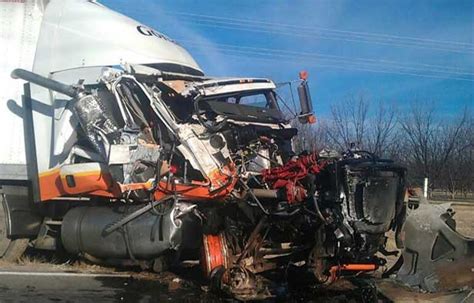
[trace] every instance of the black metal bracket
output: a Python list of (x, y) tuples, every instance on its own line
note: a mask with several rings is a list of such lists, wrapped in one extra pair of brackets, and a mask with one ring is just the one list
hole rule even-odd
[(31, 87), (29, 82), (24, 84), (24, 93), (22, 97), (23, 117), (24, 138), (26, 158), (27, 170), (27, 175), (31, 185), (31, 195), (32, 201), (36, 202), (40, 202), (40, 196), (39, 177), (37, 160), (35, 135), (34, 126), (33, 113), (31, 95)]

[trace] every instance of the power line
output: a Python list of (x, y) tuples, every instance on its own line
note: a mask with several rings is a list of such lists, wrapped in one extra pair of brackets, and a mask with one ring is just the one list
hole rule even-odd
[[(432, 75), (413, 73), (397, 71), (393, 71), (380, 69), (373, 69), (362, 67), (353, 66), (345, 65), (346, 66), (341, 65), (324, 63), (320, 63), (313, 61), (305, 61), (305, 64), (314, 65), (325, 67), (347, 70), (354, 70), (372, 72), (376, 73), (391, 74), (405, 75), (429, 78), (448, 80), (454, 80), (474, 82), (472, 80), (464, 78), (449, 77)], [(224, 53), (223, 55), (232, 57), (245, 58), (256, 58), (260, 60), (275, 61), (279, 62), (282, 60), (291, 63), (295, 63), (295, 58), (266, 58), (255, 56), (250, 55), (252, 54), (245, 54), (245, 56), (242, 54), (228, 54)]]
[[(306, 63), (309, 60), (314, 63), (317, 61), (320, 66), (322, 61), (333, 63), (332, 67), (343, 65), (352, 67), (347, 69), (354, 69), (356, 65), (358, 70), (365, 70), (373, 72), (395, 73), (394, 68), (397, 74), (402, 74), (434, 78), (461, 80), (464, 81), (473, 81), (472, 79), (460, 77), (463, 76), (472, 76), (474, 75), (470, 70), (462, 69), (446, 66), (418, 63), (403, 63), (395, 61), (377, 59), (359, 58), (355, 58), (314, 53), (300, 52), (241, 46), (225, 44), (211, 44), (207, 45), (200, 43), (196, 44), (195, 42), (188, 40), (181, 40), (184, 44), (210, 48), (223, 51), (230, 52), (238, 53), (239, 56), (252, 55), (261, 59), (264, 56), (274, 56), (292, 58), (292, 60), (304, 58)], [(424, 43), (428, 42), (460, 44), (468, 46), (472, 46), (472, 44), (458, 42), (427, 39), (361, 32), (356, 32), (336, 30), (330, 30), (335, 32), (352, 33), (360, 35), (366, 35), (404, 39), (419, 40)], [(194, 16), (235, 21), (235, 20), (253, 23), (258, 23), (275, 26), (284, 26), (298, 28), (315, 29), (310, 27), (274, 23), (244, 19), (229, 18), (206, 15), (183, 13), (171, 13), (175, 15), (188, 16)], [(454, 75), (460, 75), (455, 78), (447, 76), (433, 75), (427, 75), (426, 72), (431, 73)], [(212, 27), (219, 27), (221, 24), (213, 24)], [(379, 43), (377, 40), (368, 43)], [(360, 42), (359, 40), (347, 40), (354, 41)], [(230, 26), (231, 30), (236, 28)], [(374, 71), (373, 68), (380, 68)], [(288, 33), (293, 35), (296, 33)]]
[(325, 58), (304, 58), (283, 53), (265, 52), (256, 51), (225, 47), (216, 46), (199, 43), (187, 43), (194, 49), (201, 52), (205, 52), (206, 49), (212, 49), (221, 51), (224, 55), (237, 57), (256, 58), (260, 60), (280, 61), (284, 60), (292, 62), (304, 60), (305, 64), (316, 64), (319, 66), (350, 70), (357, 70), (380, 73), (397, 74), (431, 78), (456, 80), (473, 82), (473, 79), (458, 77), (454, 77), (422, 73), (425, 72), (438, 72), (431, 70), (422, 70), (416, 69), (408, 70), (394, 70), (392, 66), (377, 65), (364, 63), (343, 61), (341, 60)]
[[(464, 72), (459, 72), (455, 70), (445, 69), (441, 66), (433, 65), (422, 65), (412, 64), (408, 65), (393, 61), (368, 59), (353, 58), (331, 55), (325, 55), (314, 53), (270, 49), (266, 48), (248, 47), (224, 44), (218, 44), (216, 45), (204, 43), (198, 43), (187, 40), (179, 40), (184, 44), (194, 46), (212, 48), (218, 50), (224, 50), (252, 54), (260, 56), (274, 56), (296, 58), (307, 60), (314, 60), (334, 62), (340, 64), (360, 65), (364, 66), (388, 68), (400, 70), (405, 70), (417, 72), (426, 72), (439, 73), (451, 75), (455, 74), (463, 76), (474, 76), (474, 73)], [(457, 77), (460, 79), (469, 80), (469, 79)]]
[(184, 22), (201, 26), (216, 28), (220, 28), (234, 30), (239, 30), (253, 32), (274, 34), (294, 36), (303, 37), (310, 37), (314, 38), (316, 36), (320, 38), (325, 40), (329, 40), (351, 42), (362, 43), (375, 44), (387, 46), (402, 47), (407, 47), (451, 52), (458, 53), (474, 53), (474, 48), (473, 50), (465, 49), (458, 49), (442, 47), (431, 46), (425, 45), (409, 44), (405, 43), (406, 44), (397, 43), (386, 41), (378, 41), (365, 39), (361, 39), (350, 37), (336, 37), (318, 33), (309, 34), (298, 32), (291, 32), (286, 30), (266, 29), (257, 28), (253, 27), (238, 27), (231, 25), (225, 25), (210, 23), (209, 24), (200, 22), (201, 21), (181, 20)]
[(324, 54), (313, 52), (308, 52), (296, 51), (277, 49), (273, 49), (257, 47), (242, 46), (227, 44), (213, 44), (197, 43), (191, 40), (179, 40), (186, 44), (197, 44), (202, 45), (232, 48), (246, 50), (262, 52), (280, 53), (298, 56), (312, 57), (344, 60), (350, 62), (357, 61), (372, 64), (379, 64), (394, 65), (394, 67), (399, 67), (413, 69), (413, 66), (418, 66), (421, 68), (431, 68), (426, 70), (444, 73), (456, 74), (474, 76), (474, 72), (467, 70), (463, 70), (446, 66), (410, 62), (408, 63), (403, 63), (395, 61), (380, 59), (358, 58)]
[(344, 41), (349, 42), (366, 43), (384, 45), (399, 47), (410, 47), (461, 53), (470, 53), (474, 52), (474, 45), (460, 42), (426, 39), (361, 32), (334, 30), (323, 28), (318, 29), (314, 28), (283, 24), (266, 22), (247, 19), (226, 18), (214, 16), (183, 13), (168, 13), (171, 15), (177, 15), (181, 17), (180, 21), (197, 25), (202, 26), (264, 33), (305, 37), (318, 37), (322, 39)]
[(470, 50), (474, 50), (474, 44), (462, 42), (454, 41), (440, 40), (423, 38), (406, 36), (393, 35), (369, 32), (356, 31), (340, 30), (323, 27), (313, 27), (289, 24), (268, 22), (259, 20), (248, 19), (232, 18), (200, 14), (177, 12), (167, 12), (167, 14), (203, 20), (207, 20), (210, 22), (216, 22), (233, 24), (256, 25), (274, 28), (276, 27), (297, 30), (310, 31), (317, 32), (315, 31), (326, 32), (336, 34), (347, 34), (359, 37), (375, 38), (380, 39), (400, 40), (413, 41), (411, 42), (430, 44), (443, 44), (447, 46), (451, 45), (453, 46), (466, 48)]
[(246, 19), (230, 18), (217, 16), (198, 14), (187, 13), (177, 12), (168, 12), (169, 14), (178, 15), (199, 17), (203, 17), (211, 19), (215, 19), (236, 21), (252, 23), (256, 23), (268, 25), (273, 26), (277, 25), (278, 26), (290, 27), (298, 29), (307, 29), (311, 30), (318, 29), (328, 31), (344, 33), (356, 34), (363, 35), (378, 36), (392, 38), (403, 39), (418, 40), (427, 42), (457, 44), (474, 47), (474, 44), (454, 41), (439, 40), (419, 38), (415, 37), (401, 36), (385, 34), (366, 32), (360, 32), (343, 30), (339, 30), (322, 27), (312, 27), (296, 25), (278, 23), (274, 23), (258, 20)]
[[(242, 30), (257, 31), (265, 30), (272, 33), (298, 35), (308, 36), (308, 32), (313, 34), (322, 35), (329, 34), (336, 35), (336, 37), (326, 36), (322, 38), (326, 39), (341, 40), (345, 41), (358, 42), (374, 43), (386, 45), (387, 44), (398, 46), (405, 46), (427, 48), (438, 50), (461, 52), (474, 52), (474, 44), (470, 43), (455, 41), (430, 39), (424, 38), (377, 33), (369, 32), (341, 30), (315, 26), (314, 27), (280, 23), (276, 23), (258, 20), (240, 18), (232, 18), (201, 14), (168, 11), (163, 13), (166, 15), (180, 17), (179, 21), (190, 22), (196, 22), (200, 25), (236, 29), (235, 26), (247, 27), (252, 26), (252, 28), (242, 28)], [(128, 12), (134, 12), (140, 15), (144, 15), (142, 11), (128, 9)], [(275, 31), (276, 28), (282, 28), (286, 30)], [(210, 24), (199, 24), (199, 22), (206, 22)], [(407, 44), (409, 45), (395, 44), (398, 42)], [(292, 30), (297, 32), (286, 33)], [(260, 26), (260, 30), (254, 28)], [(347, 40), (348, 36), (353, 39)], [(366, 41), (360, 39), (370, 39)]]

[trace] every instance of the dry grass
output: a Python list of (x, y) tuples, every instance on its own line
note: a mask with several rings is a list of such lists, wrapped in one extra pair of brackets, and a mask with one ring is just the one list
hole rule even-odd
[(48, 262), (47, 258), (44, 256), (36, 254), (37, 255), (24, 254), (17, 262), (18, 265), (23, 266), (27, 266), (43, 264), (46, 264), (57, 263), (52, 260), (52, 262)]
[(12, 262), (0, 261), (0, 270), (30, 270), (45, 271), (72, 272), (95, 273), (112, 273), (117, 271), (116, 268), (101, 266), (82, 260), (66, 260), (57, 256), (57, 255), (51, 252), (37, 251), (30, 249), (16, 262)]
[(456, 230), (461, 234), (467, 237), (474, 238), (474, 206), (468, 206), (454, 205), (453, 208), (455, 212), (454, 218), (456, 221)]

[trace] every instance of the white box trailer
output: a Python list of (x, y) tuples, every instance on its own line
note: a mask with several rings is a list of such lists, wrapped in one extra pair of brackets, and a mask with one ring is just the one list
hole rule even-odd
[[(63, 1), (27, 0), (23, 1), (1, 1), (0, 6), (1, 21), (0, 34), (1, 55), (0, 59), (0, 77), (2, 89), (0, 91), (0, 135), (3, 147), (0, 151), (0, 179), (25, 179), (25, 158), (21, 109), (22, 82), (10, 78), (10, 72), (17, 67), (30, 70), (43, 76), (70, 84), (79, 78), (84, 79), (85, 84), (96, 82), (101, 69), (105, 66), (115, 66), (127, 63), (159, 65), (175, 71), (193, 71), (198, 74), (202, 74), (200, 68), (189, 54), (180, 46), (166, 36), (127, 17), (110, 10), (94, 1), (67, 0)], [(71, 134), (59, 132), (64, 128), (58, 127), (58, 123), (64, 122), (63, 115), (67, 113), (64, 97), (43, 88), (32, 86), (32, 96), (35, 101), (33, 111), (39, 173), (55, 167), (64, 150), (66, 142)]]
[(111, 10), (95, 1), (77, 0), (0, 0), (0, 138), (1, 142), (0, 159), (0, 258), (15, 257), (15, 251), (21, 251), (28, 242), (21, 239), (37, 237), (43, 217), (39, 215), (45, 197), (41, 195), (51, 185), (45, 176), (55, 169), (68, 155), (76, 138), (76, 121), (68, 105), (69, 97), (33, 84), (25, 86), (31, 89), (31, 98), (26, 105), (22, 104), (25, 82), (11, 77), (11, 71), (20, 68), (68, 84), (75, 84), (80, 78), (84, 85), (95, 84), (104, 67), (114, 67), (126, 64), (142, 64), (169, 71), (198, 75), (203, 75), (201, 69), (187, 51), (168, 37), (138, 22)]
[(42, 2), (29, 1), (1, 1), (0, 6), (0, 136), (2, 143), (0, 153), (0, 258), (6, 260), (15, 260), (26, 248), (30, 238), (37, 234), (42, 218), (32, 211), (32, 193), (27, 173), (26, 153), (24, 141), (23, 112), (22, 104), (23, 82), (11, 79), (10, 74), (13, 69), (20, 67), (31, 71), (34, 63), (35, 54), (44, 11), (44, 6)]
[(0, 5), (0, 107), (0, 134), (2, 145), (0, 152), (0, 180), (27, 180), (22, 115), (21, 110), (21, 97), (23, 93), (23, 82), (14, 80), (10, 76), (11, 71), (16, 68), (23, 68), (32, 71), (35, 54), (44, 8), (42, 4), (34, 1), (23, 2), (17, 1), (2, 1)]

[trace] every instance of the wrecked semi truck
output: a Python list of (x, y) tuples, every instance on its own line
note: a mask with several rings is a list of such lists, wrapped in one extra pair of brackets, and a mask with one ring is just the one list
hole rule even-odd
[[(298, 135), (280, 108), (282, 100), (278, 95), (273, 80), (257, 78), (215, 78), (205, 75), (187, 51), (170, 38), (92, 1), (56, 1), (42, 2), (8, 3), (10, 17), (19, 19), (20, 28), (29, 35), (12, 42), (12, 49), (25, 52), (20, 61), (2, 59), (2, 70), (15, 79), (2, 79), (10, 85), (2, 94), (2, 136), (5, 140), (1, 153), (0, 176), (2, 187), (0, 215), (0, 257), (12, 260), (19, 257), (28, 245), (42, 249), (60, 249), (94, 262), (114, 264), (134, 264), (158, 270), (191, 259), (200, 260), (204, 276), (215, 286), (241, 298), (254, 297), (262, 290), (260, 274), (296, 266), (313, 274), (316, 284), (329, 284), (346, 272), (371, 272), (385, 262), (374, 254), (385, 250), (386, 232), (393, 229), (398, 236), (404, 217), (405, 168), (367, 152), (350, 150), (341, 154), (326, 151), (295, 153), (292, 142)], [(301, 106), (300, 123), (312, 122), (314, 118), (307, 80), (303, 73), (298, 90)]]

